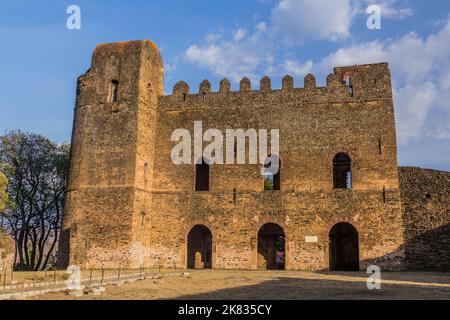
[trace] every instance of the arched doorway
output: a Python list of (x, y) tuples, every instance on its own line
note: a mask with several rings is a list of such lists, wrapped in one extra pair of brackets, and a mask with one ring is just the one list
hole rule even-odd
[(359, 244), (358, 233), (355, 227), (348, 223), (338, 223), (331, 230), (329, 236), (330, 271), (359, 271)]
[(189, 232), (187, 242), (187, 253), (188, 257), (187, 262), (187, 269), (203, 269), (212, 268), (212, 234), (210, 230), (205, 226), (201, 225), (197, 225)]
[(258, 257), (257, 261), (258, 269), (269, 270), (285, 270), (285, 260), (286, 256), (285, 243), (285, 234), (283, 228), (276, 224), (270, 223), (265, 225), (258, 231)]

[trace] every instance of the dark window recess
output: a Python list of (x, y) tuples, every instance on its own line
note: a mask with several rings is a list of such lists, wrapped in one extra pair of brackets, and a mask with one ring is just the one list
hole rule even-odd
[(77, 81), (76, 94), (77, 98), (80, 94), (81, 90), (80, 91), (81, 86), (81, 82), (80, 80)]
[(183, 101), (186, 102), (187, 98), (187, 94), (184, 93), (183, 96)]
[(387, 202), (387, 198), (386, 189), (387, 188), (383, 187), (383, 194), (382, 192), (383, 199), (383, 203), (386, 203)]
[(204, 92), (202, 96), (203, 96), (203, 99), (206, 99), (206, 93)]
[(201, 164), (196, 164), (196, 170), (195, 189), (197, 191), (209, 191), (209, 166), (203, 159)]
[(339, 153), (334, 157), (333, 162), (333, 183), (334, 189), (352, 189), (352, 174), (351, 170), (352, 162), (351, 158), (345, 153)]
[(378, 143), (379, 155), (382, 155), (382, 140), (380, 137)]
[[(280, 191), (281, 189), (281, 177), (280, 173), (281, 169), (281, 162), (278, 157), (274, 157), (270, 156), (272, 157), (267, 158), (264, 165), (265, 170), (264, 171), (264, 190), (267, 191)], [(272, 161), (277, 161), (279, 162), (278, 166), (278, 170), (274, 173), (275, 169), (271, 168), (272, 164)]]
[(237, 196), (237, 190), (235, 187), (233, 190), (233, 204), (236, 204)]
[(117, 80), (112, 80), (111, 85), (111, 102), (116, 103), (114, 102), (118, 102), (119, 86), (119, 81)]

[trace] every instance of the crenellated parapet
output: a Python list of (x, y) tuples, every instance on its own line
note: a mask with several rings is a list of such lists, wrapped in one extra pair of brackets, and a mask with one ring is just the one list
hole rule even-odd
[(390, 98), (392, 95), (390, 71), (387, 63), (382, 63), (378, 64), (359, 65), (335, 68), (333, 73), (331, 73), (326, 77), (325, 86), (317, 86), (316, 77), (312, 74), (306, 75), (303, 80), (303, 87), (296, 87), (294, 78), (289, 75), (283, 77), (281, 83), (281, 89), (274, 89), (272, 86), (272, 79), (265, 75), (260, 81), (259, 89), (252, 89), (252, 83), (250, 79), (245, 76), (239, 83), (239, 91), (231, 91), (231, 83), (227, 78), (220, 81), (218, 92), (213, 92), (211, 83), (206, 79), (200, 84), (198, 93), (190, 93), (188, 84), (183, 81), (178, 82), (174, 87), (172, 95), (167, 96), (185, 100), (189, 97), (191, 98), (200, 97), (205, 99), (207, 95), (213, 94), (226, 94), (230, 93), (235, 95), (249, 93), (256, 94), (260, 93), (266, 95), (272, 93), (276, 94), (289, 93), (295, 93), (311, 97), (315, 94), (322, 96), (326, 96), (332, 100), (377, 100), (385, 98)]

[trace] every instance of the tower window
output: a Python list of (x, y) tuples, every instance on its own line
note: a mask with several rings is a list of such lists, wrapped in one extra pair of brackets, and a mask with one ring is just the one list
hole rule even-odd
[(354, 93), (354, 90), (352, 85), (351, 76), (350, 74), (347, 74), (344, 78), (346, 86), (347, 86), (351, 97), (353, 97)]
[(196, 166), (195, 190), (196, 191), (209, 191), (209, 165), (204, 161), (206, 160), (202, 159), (202, 163), (197, 163)]
[[(264, 190), (267, 191), (280, 191), (281, 189), (280, 173), (281, 167), (281, 162), (277, 156), (271, 156), (266, 159), (266, 160), (264, 164)], [(276, 162), (278, 162), (278, 166), (277, 164)]]
[(379, 155), (382, 155), (382, 140), (380, 137), (378, 143)]
[(114, 103), (117, 102), (118, 102), (119, 86), (119, 81), (117, 80), (112, 80), (111, 84), (110, 101)]
[(333, 162), (333, 181), (334, 189), (352, 189), (352, 174), (351, 170), (352, 160), (347, 154), (343, 153), (339, 153), (334, 157)]

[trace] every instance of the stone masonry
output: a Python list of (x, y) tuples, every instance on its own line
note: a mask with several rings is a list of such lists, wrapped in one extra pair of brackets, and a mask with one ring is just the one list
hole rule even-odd
[[(203, 233), (209, 230), (211, 235), (195, 242), (211, 255), (210, 262), (191, 265), (224, 269), (256, 269), (261, 267), (259, 250), (260, 230), (269, 223), (283, 229), (284, 267), (289, 270), (326, 270), (330, 269), (332, 227), (344, 222), (356, 229), (357, 262), (362, 270), (373, 263), (387, 270), (405, 269), (405, 242), (410, 240), (404, 229), (404, 217), (399, 182), (395, 122), (390, 70), (387, 63), (336, 68), (327, 78), (325, 87), (317, 87), (314, 75), (307, 75), (301, 88), (294, 85), (294, 79), (288, 75), (282, 79), (282, 89), (272, 89), (270, 78), (264, 76), (257, 91), (246, 77), (241, 82), (239, 91), (231, 91), (229, 80), (221, 80), (219, 92), (213, 92), (211, 84), (205, 79), (198, 91), (192, 93), (187, 83), (179, 82), (174, 86), (172, 94), (164, 95), (163, 62), (159, 50), (150, 40), (98, 45), (94, 52), (91, 67), (78, 81), (68, 188), (59, 258), (60, 267), (74, 264), (83, 267), (125, 267), (156, 266), (186, 268), (189, 264), (190, 236), (195, 227), (202, 226)], [(171, 134), (176, 128), (188, 129), (193, 137), (194, 121), (202, 121), (204, 129), (280, 129), (280, 191), (265, 191), (261, 165), (211, 165), (209, 169), (209, 191), (195, 191), (196, 165), (175, 165), (171, 159), (172, 147)], [(343, 152), (351, 159), (351, 188), (336, 189), (333, 185), (333, 158)], [(338, 243), (344, 243), (340, 252), (349, 252), (343, 238)], [(411, 227), (418, 233), (424, 229)]]
[(0, 228), (0, 272), (5, 270), (5, 268), (10, 270), (11, 267), (13, 263), (15, 248), (15, 244), (13, 239), (5, 234)]
[(406, 167), (400, 169), (400, 180), (402, 199), (404, 207), (405, 241), (406, 261), (408, 269), (415, 270), (423, 270), (446, 271), (450, 271), (450, 173), (440, 171)]

